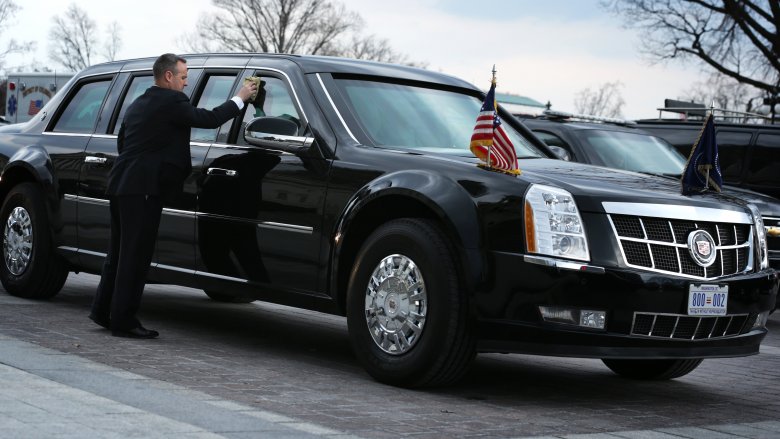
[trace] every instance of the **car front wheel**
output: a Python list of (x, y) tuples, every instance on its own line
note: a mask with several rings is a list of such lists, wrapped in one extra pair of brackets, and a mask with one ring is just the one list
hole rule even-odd
[(468, 308), (468, 298), (460, 281), (452, 247), (434, 222), (421, 219), (400, 219), (387, 222), (368, 237), (358, 254), (349, 282), (347, 310), (349, 333), (353, 349), (368, 373), (380, 382), (406, 387), (418, 387), (444, 385), (458, 380), (467, 370), (475, 355), (475, 345)]

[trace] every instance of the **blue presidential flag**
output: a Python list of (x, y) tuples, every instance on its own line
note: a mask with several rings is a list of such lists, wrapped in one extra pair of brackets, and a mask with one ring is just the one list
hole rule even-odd
[(718, 148), (715, 133), (714, 123), (712, 113), (707, 118), (697, 140), (694, 145), (682, 174), (682, 194), (687, 195), (704, 192), (709, 188), (711, 188), (720, 193), (722, 184), (722, 175), (719, 163)]

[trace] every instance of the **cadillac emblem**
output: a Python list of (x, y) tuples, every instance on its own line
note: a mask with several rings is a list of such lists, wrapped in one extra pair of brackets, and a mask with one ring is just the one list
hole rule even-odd
[(715, 242), (711, 235), (707, 231), (699, 229), (691, 232), (688, 237), (688, 249), (694, 261), (701, 267), (708, 267), (713, 264), (717, 255)]

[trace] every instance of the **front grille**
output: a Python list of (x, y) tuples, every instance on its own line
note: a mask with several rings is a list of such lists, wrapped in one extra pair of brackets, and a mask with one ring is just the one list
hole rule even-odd
[[(633, 267), (703, 279), (710, 279), (744, 272), (749, 269), (749, 255), (752, 248), (752, 233), (750, 224), (705, 222), (617, 214), (613, 214), (609, 217), (621, 247), (626, 265)], [(698, 265), (690, 254), (687, 242), (688, 236), (693, 230), (706, 230), (716, 242), (716, 259), (712, 265), (705, 268)]]
[(658, 338), (695, 340), (727, 337), (731, 337), (746, 333), (751, 329), (756, 320), (756, 314), (738, 314), (722, 316), (692, 316), (672, 314), (640, 313), (635, 313), (631, 331), (631, 335), (637, 335)]

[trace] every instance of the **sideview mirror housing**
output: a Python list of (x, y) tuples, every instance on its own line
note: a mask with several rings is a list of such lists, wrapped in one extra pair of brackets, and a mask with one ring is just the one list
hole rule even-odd
[(308, 150), (313, 142), (313, 137), (297, 136), (299, 128), (298, 124), (288, 119), (280, 117), (259, 117), (252, 120), (247, 124), (243, 134), (245, 140), (248, 144), (286, 152), (294, 154), (298, 154)]

